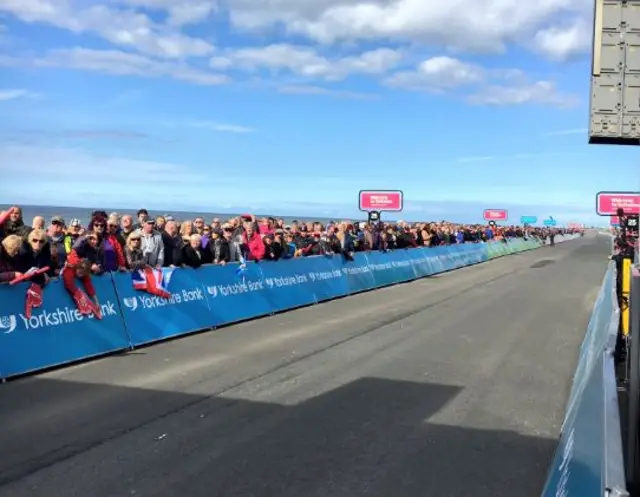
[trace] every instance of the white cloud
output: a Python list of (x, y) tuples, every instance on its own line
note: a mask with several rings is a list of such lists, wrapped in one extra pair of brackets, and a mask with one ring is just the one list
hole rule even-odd
[(165, 77), (201, 85), (218, 85), (228, 83), (230, 79), (226, 76), (195, 68), (182, 62), (174, 61), (159, 60), (141, 55), (115, 50), (96, 50), (76, 47), (71, 49), (62, 49), (52, 50), (42, 57), (31, 58), (21, 57), (6, 57), (0, 58), (0, 65), (29, 65), (37, 67), (60, 67), (92, 71), (115, 75), (125, 75), (143, 77)]
[(588, 51), (591, 47), (592, 29), (589, 23), (584, 19), (575, 19), (572, 24), (563, 26), (553, 26), (548, 28), (542, 29), (535, 34), (533, 41), (534, 48), (551, 59), (558, 61), (564, 61), (578, 54), (582, 54)]
[(306, 36), (312, 39), (327, 43), (339, 40), (366, 40), (387, 39), (403, 41), (417, 41), (433, 45), (463, 50), (501, 51), (509, 41), (525, 43), (542, 27), (559, 16), (574, 15), (587, 18), (592, 7), (592, 0), (546, 0), (534, 1), (510, 0), (451, 0), (447, 2), (415, 0), (317, 0), (312, 2), (296, 0), (230, 0), (231, 21), (237, 26), (251, 30), (258, 30), (282, 24), (289, 33)]
[(130, 9), (118, 9), (96, 4), (82, 7), (83, 3), (67, 0), (0, 0), (0, 12), (8, 12), (27, 23), (44, 23), (76, 33), (93, 33), (116, 45), (132, 48), (144, 53), (167, 58), (180, 58), (190, 56), (205, 56), (213, 53), (214, 47), (207, 41), (186, 35), (169, 26), (156, 23), (147, 15)]
[(383, 74), (398, 64), (402, 58), (402, 52), (385, 48), (373, 50), (354, 56), (328, 58), (321, 55), (313, 48), (297, 46), (286, 44), (273, 44), (265, 47), (246, 48), (227, 52), (212, 58), (210, 62), (212, 67), (222, 69), (237, 68), (251, 71), (265, 69), (274, 72), (286, 70), (301, 76), (317, 79), (340, 80), (353, 73), (368, 74)]
[(11, 89), (1, 90), (0, 88), (0, 101), (4, 101), (22, 98), (36, 98), (38, 95), (25, 89)]
[(419, 64), (415, 70), (398, 72), (385, 80), (386, 85), (397, 88), (435, 93), (454, 92), (458, 95), (460, 88), (464, 87), (467, 101), (473, 104), (492, 105), (516, 105), (530, 103), (535, 103), (566, 107), (576, 104), (576, 98), (570, 95), (560, 93), (552, 81), (529, 81), (521, 71), (513, 69), (488, 69), (447, 56), (440, 56), (428, 59)]
[(399, 72), (388, 78), (386, 82), (390, 86), (418, 91), (440, 91), (464, 85), (476, 84), (482, 82), (486, 77), (484, 69), (474, 64), (465, 63), (457, 59), (445, 56), (441, 56), (428, 59), (419, 64), (416, 70)]

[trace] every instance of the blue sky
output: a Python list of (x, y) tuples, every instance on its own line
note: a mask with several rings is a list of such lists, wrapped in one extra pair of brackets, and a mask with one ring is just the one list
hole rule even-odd
[(594, 214), (595, 194), (601, 190), (636, 190), (640, 185), (637, 152), (632, 148), (587, 145), (591, 0), (527, 2), (515, 0), (461, 0), (437, 3), (420, 0), (113, 0), (0, 0), (0, 152), (3, 202), (88, 206), (93, 205), (212, 211), (248, 210), (286, 214), (355, 215), (359, 189), (403, 189), (407, 219), (445, 218), (447, 212), (477, 220), (482, 208), (509, 208), (512, 220), (519, 215), (553, 216), (561, 222), (603, 222)]

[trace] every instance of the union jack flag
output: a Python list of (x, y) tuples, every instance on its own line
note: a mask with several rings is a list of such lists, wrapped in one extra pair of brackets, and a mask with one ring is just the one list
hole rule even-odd
[(157, 268), (145, 267), (147, 268), (133, 271), (132, 276), (133, 287), (139, 291), (143, 291), (167, 299), (171, 297), (171, 294), (168, 290), (168, 288), (174, 268)]

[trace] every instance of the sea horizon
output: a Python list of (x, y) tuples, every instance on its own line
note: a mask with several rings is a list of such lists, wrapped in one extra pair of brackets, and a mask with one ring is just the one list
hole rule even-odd
[[(108, 213), (117, 212), (120, 216), (129, 214), (135, 218), (138, 210), (145, 207), (134, 208), (61, 206), (41, 204), (0, 204), (0, 211), (8, 209), (13, 205), (17, 205), (22, 209), (24, 222), (30, 225), (34, 216), (43, 216), (48, 222), (55, 216), (62, 216), (68, 224), (71, 219), (80, 219), (84, 226), (88, 223), (92, 212), (96, 210), (102, 210)], [(272, 217), (278, 219), (284, 219), (287, 224), (295, 220), (310, 222), (322, 222), (346, 220), (352, 221), (367, 219), (366, 215), (356, 218), (351, 216), (337, 217), (328, 217), (305, 215), (293, 215), (271, 214), (259, 212), (255, 213), (245, 211), (241, 212), (225, 211), (218, 212), (206, 211), (167, 209), (163, 210), (153, 209), (147, 209), (151, 218), (169, 214), (179, 221), (192, 220), (198, 217), (204, 218), (206, 223), (210, 223), (215, 217), (224, 220), (247, 213), (255, 214), (257, 218), (264, 217)]]

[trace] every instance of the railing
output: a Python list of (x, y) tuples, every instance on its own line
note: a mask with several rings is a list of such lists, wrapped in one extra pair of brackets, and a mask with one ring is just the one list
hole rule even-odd
[(424, 277), (503, 256), (540, 247), (540, 241), (516, 239), (506, 242), (467, 244), (427, 249), (420, 248), (382, 252), (357, 253), (351, 262), (340, 256), (318, 256), (274, 262), (248, 263), (242, 272), (237, 264), (207, 265), (197, 269), (175, 269), (169, 287), (172, 294), (169, 300), (134, 290), (131, 275), (126, 273), (112, 273), (92, 278), (102, 308), (103, 320), (83, 316), (76, 309), (70, 297), (59, 280), (53, 280), (44, 287), (42, 306), (34, 310), (30, 320), (23, 313), (27, 283), (12, 286), (0, 285), (0, 378), (3, 379), (97, 356), (129, 349), (169, 338), (338, 298), (360, 292)]
[(543, 493), (543, 497), (578, 497), (627, 496), (621, 433), (621, 426), (614, 356), (619, 326), (620, 313), (616, 290), (617, 271), (614, 262), (610, 262), (594, 307), (581, 349), (559, 442)]

